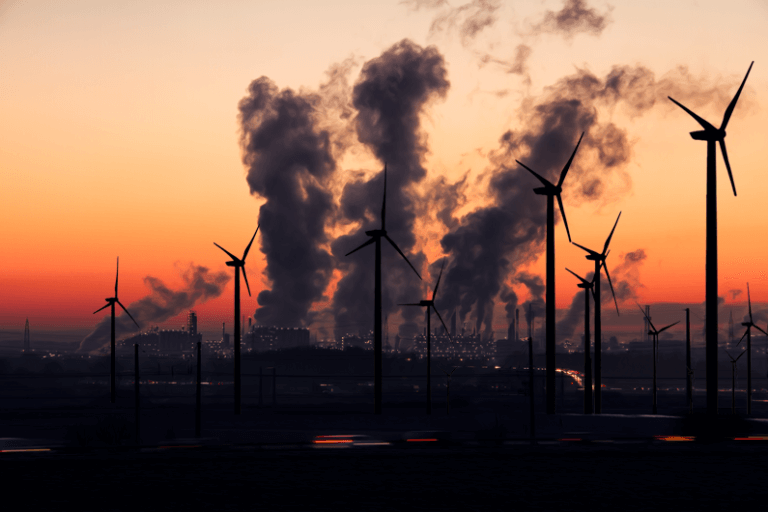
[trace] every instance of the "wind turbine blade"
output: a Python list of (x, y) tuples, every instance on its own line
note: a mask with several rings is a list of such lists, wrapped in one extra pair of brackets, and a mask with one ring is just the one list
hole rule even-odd
[(576, 277), (577, 278), (583, 283), (586, 285), (586, 284), (590, 284), (587, 280), (578, 275), (566, 267), (566, 270)]
[(574, 245), (584, 250), (590, 254), (594, 256), (599, 256), (599, 253), (596, 252), (581, 245), (574, 242), (570, 242)]
[(386, 201), (387, 179), (387, 165), (385, 161), (384, 178), (384, 188), (382, 208), (381, 215), (381, 229), (385, 231), (386, 208)]
[(419, 303), (398, 303), (399, 306), (421, 306), (421, 304)]
[(250, 249), (252, 244), (259, 229), (260, 225), (260, 224), (261, 223), (257, 224), (257, 229), (254, 234), (251, 240), (246, 248), (242, 258), (243, 263), (244, 262)]
[(385, 234), (384, 236), (403, 258), (413, 270), (419, 278), (420, 280), (422, 279), (420, 275), (397, 245), (395, 243), (389, 236)]
[(617, 219), (611, 232), (605, 243), (603, 251), (604, 255), (608, 249), (611, 240), (616, 228), (622, 212), (620, 211), (619, 216), (618, 214)]
[(444, 328), (446, 333), (451, 341), (450, 332), (436, 307), (435, 307), (433, 303), (431, 306), (434, 311), (437, 315), (440, 320), (440, 321)]
[(751, 302), (750, 292), (748, 283), (747, 282), (748, 296), (748, 307), (750, 323), (753, 324), (753, 319), (752, 315)]
[(744, 351), (734, 360), (736, 361), (746, 353), (746, 351)]
[(679, 321), (662, 328), (656, 333), (658, 334), (671, 327), (679, 323)]
[(753, 65), (755, 61), (752, 61), (746, 74), (736, 94), (727, 108), (725, 113), (723, 119), (720, 129), (723, 130), (725, 129), (729, 121), (742, 90)]
[(125, 312), (131, 319), (136, 325), (136, 326), (140, 328), (139, 324), (136, 321), (121, 302), (120, 301), (116, 301)]
[(231, 253), (216, 243), (214, 241), (214, 245), (215, 245), (227, 254), (235, 261), (239, 261), (240, 260)]
[(712, 125), (702, 118), (680, 103), (669, 96), (667, 97), (684, 110), (690, 115), (706, 130), (711, 130), (716, 131), (713, 125)]
[(606, 275), (611, 289), (612, 294), (615, 304), (617, 312), (617, 315), (620, 316), (619, 310), (614, 290), (608, 270), (606, 263), (603, 260), (602, 266), (605, 270)]
[(767, 336), (768, 336), (768, 332), (767, 332), (758, 326), (753, 324), (754, 327)]
[[(737, 346), (740, 344), (747, 335), (750, 327), (747, 327), (747, 328), (737, 344), (735, 345)], [(756, 325), (755, 327), (757, 327)]]
[(724, 139), (720, 139), (719, 143), (720, 145), (723, 157), (732, 187), (735, 197), (736, 195), (736, 191), (731, 169), (728, 157), (725, 143)]
[(728, 351), (724, 349), (731, 360), (733, 362), (735, 362), (735, 360)]
[(567, 173), (571, 165), (575, 155), (582, 140), (584, 133), (583, 131), (570, 158), (564, 168), (562, 172), (557, 186), (561, 187), (563, 183)]
[(249, 296), (251, 296), (251, 293), (249, 288), (249, 284), (247, 278), (247, 276), (244, 265), (243, 267), (242, 265), (242, 270), (243, 276), (247, 289)]
[(119, 255), (117, 258), (116, 274), (115, 289), (115, 297), (119, 296), (118, 295), (118, 285), (119, 265)]
[(552, 183), (547, 180), (528, 167), (524, 164), (517, 160), (515, 161), (531, 173), (543, 184), (547, 187), (553, 187)]
[(440, 282), (444, 267), (445, 262), (444, 258), (443, 261), (441, 265), (441, 270), (440, 272), (433, 292), (432, 299), (434, 301)]
[(100, 308), (93, 313), (94, 314), (95, 314), (102, 310), (106, 308), (110, 305), (109, 301), (106, 305), (101, 308)]
[(570, 243), (572, 241), (571, 238), (570, 234), (566, 217), (564, 211), (563, 203), (561, 197), (562, 196), (558, 193), (556, 196), (559, 206), (564, 223)]
[(364, 247), (373, 243), (376, 241), (376, 238), (372, 237), (369, 240), (355, 249), (346, 254), (345, 256), (348, 256)]

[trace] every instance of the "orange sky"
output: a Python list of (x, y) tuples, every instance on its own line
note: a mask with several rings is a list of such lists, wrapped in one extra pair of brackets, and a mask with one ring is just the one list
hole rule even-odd
[[(0, 329), (20, 330), (27, 316), (34, 325), (61, 329), (93, 327), (103, 313), (92, 315), (113, 292), (115, 257), (121, 256), (120, 299), (127, 305), (147, 294), (144, 276), (156, 276), (172, 288), (181, 286), (180, 270), (192, 263), (231, 273), (214, 241), (239, 255), (254, 232), (261, 198), (250, 196), (239, 146), (237, 105), (252, 80), (265, 74), (281, 88), (315, 90), (330, 65), (351, 57), (357, 60), (349, 79), (354, 83), (362, 64), (403, 38), (436, 46), (445, 58), (451, 86), (446, 99), (431, 106), (421, 123), (430, 149), (425, 164), (430, 176), (445, 175), (451, 182), (468, 170), (473, 180), (489, 168), (488, 152), (497, 149), (500, 135), (507, 129), (518, 129), (520, 104), (580, 67), (603, 77), (614, 65), (644, 65), (659, 78), (682, 65), (708, 86), (722, 86), (722, 97), (696, 106), (695, 111), (716, 125), (752, 59), (756, 62), (728, 129), (727, 145), (739, 197), (734, 197), (718, 154), (720, 294), (750, 285), (754, 302), (768, 302), (765, 250), (765, 163), (768, 159), (763, 111), (768, 107), (768, 45), (764, 44), (768, 5), (756, 0), (726, 5), (719, 1), (639, 2), (587, 2), (611, 20), (600, 34), (529, 34), (545, 11), (561, 9), (562, 0), (498, 5), (495, 24), (467, 41), (458, 26), (430, 31), (433, 21), (461, 3), (414, 10), (415, 2), (377, 2), (373, 8), (353, 1), (257, 3), (162, 2), (44, 1), (0, 3), (0, 167), (3, 177), (0, 189)], [(613, 183), (602, 203), (569, 204), (568, 181), (562, 193), (574, 242), (601, 247), (619, 210), (623, 212), (608, 263), (618, 264), (616, 256), (642, 248), (648, 256), (640, 268), (641, 303), (704, 301), (705, 145), (688, 137), (699, 126), (672, 104), (658, 105), (637, 118), (622, 110), (600, 113), (626, 131), (632, 142), (632, 155), (624, 170), (632, 180), (629, 190)], [(581, 250), (568, 244), (562, 224), (557, 224), (557, 307), (567, 307), (577, 289), (565, 266), (586, 274), (590, 267)], [(484, 53), (509, 61), (519, 43), (530, 46), (529, 80), (478, 60)], [(195, 308), (209, 326), (231, 321), (233, 287), (231, 281), (221, 296)], [(256, 245), (247, 262), (253, 298), (243, 291), (242, 308), (247, 315), (258, 307), (255, 297), (264, 286), (264, 260)], [(363, 167), (375, 172), (381, 167), (363, 147), (340, 163), (340, 172)], [(422, 236), (442, 234), (440, 226), (424, 226)], [(544, 275), (544, 256), (528, 271)], [(439, 257), (439, 244), (424, 251), (431, 257)]]

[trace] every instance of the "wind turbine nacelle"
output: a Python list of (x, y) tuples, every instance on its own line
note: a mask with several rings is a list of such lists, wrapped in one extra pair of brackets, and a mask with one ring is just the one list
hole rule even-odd
[(372, 237), (387, 235), (385, 230), (371, 230), (365, 232), (366, 235)]
[(698, 131), (690, 132), (691, 137), (695, 140), (702, 140), (706, 141), (711, 140), (715, 140), (715, 141), (723, 139), (725, 136), (725, 131), (720, 131), (700, 130)]
[(546, 187), (541, 187), (533, 189), (534, 193), (538, 195), (552, 195), (554, 192), (550, 190)]
[(226, 266), (235, 267), (239, 264), (237, 263), (239, 262), (231, 261), (232, 260), (225, 262)]

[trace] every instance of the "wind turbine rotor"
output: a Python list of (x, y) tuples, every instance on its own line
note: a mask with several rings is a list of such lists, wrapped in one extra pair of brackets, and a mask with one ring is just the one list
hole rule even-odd
[(606, 240), (602, 254), (607, 256), (606, 252), (608, 249), (611, 240), (616, 228), (622, 212), (620, 211), (619, 215), (618, 215), (614, 225), (611, 232)]
[(567, 233), (569, 241), (570, 242), (572, 241), (571, 238), (569, 229), (566, 217), (564, 211), (563, 203), (561, 197), (560, 193), (558, 192), (555, 197), (556, 197)]
[(451, 339), (450, 332), (448, 328), (436, 307), (435, 307), (433, 303), (432, 305), (427, 307), (432, 307), (432, 308), (437, 315), (440, 321), (444, 328), (446, 333), (451, 341), (453, 341)]
[(372, 244), (376, 241), (376, 237), (371, 237), (368, 241), (359, 246), (355, 249), (347, 253), (345, 256), (348, 256), (368, 245)]
[(441, 265), (441, 269), (432, 295), (432, 300), (434, 301), (440, 282), (444, 267), (445, 263), (445, 259), (443, 259), (443, 261)]
[(386, 200), (387, 178), (387, 165), (385, 162), (384, 175), (384, 185), (383, 200), (381, 214), (381, 228), (383, 232), (385, 230), (386, 214)]
[(245, 250), (242, 259), (243, 263), (244, 263), (252, 244), (259, 229), (260, 225), (260, 224), (261, 223), (257, 224), (257, 228), (251, 240)]
[(231, 257), (234, 262), (239, 262), (240, 260), (235, 256), (231, 253), (218, 244), (214, 242), (214, 244), (228, 255)]
[(725, 163), (728, 174), (732, 187), (735, 196), (737, 195), (731, 169), (725, 144), (724, 139), (719, 139), (719, 143), (722, 153), (723, 159)]
[(546, 189), (554, 188), (553, 184), (543, 177), (524, 164), (518, 160), (514, 160), (519, 164), (531, 173), (543, 184)]
[(104, 309), (110, 306), (111, 303), (108, 300), (107, 304), (95, 311), (93, 314), (95, 314)]
[(120, 306), (136, 325), (139, 329), (140, 327), (138, 323), (132, 316), (122, 303), (118, 300), (116, 300), (117, 304), (121, 305)]
[(615, 304), (616, 309), (617, 311), (617, 315), (621, 316), (620, 315), (618, 306), (614, 290), (605, 260), (604, 258), (602, 261), (602, 267), (605, 271), (609, 284)]
[(119, 255), (117, 258), (116, 274), (115, 289), (115, 298), (117, 298), (118, 294), (118, 286), (119, 266)]
[(247, 275), (246, 273), (244, 264), (241, 266), (242, 270), (243, 276), (247, 289), (249, 296), (251, 296), (251, 294), (248, 281), (247, 279)]
[(572, 154), (562, 171), (557, 186), (559, 190), (562, 187), (565, 177), (568, 172), (573, 160), (581, 142), (585, 132), (582, 133)]
[[(672, 98), (671, 96), (668, 96), (669, 99), (676, 104), (694, 118), (704, 129), (708, 133), (717, 132), (716, 128), (708, 122), (680, 103)], [(691, 132), (692, 135), (697, 132)]]
[(739, 97), (742, 91), (749, 74), (754, 63), (754, 61), (752, 61), (744, 78), (736, 94), (728, 106), (724, 114), (723, 120), (721, 124), (720, 130), (724, 131), (729, 121)]
[(420, 280), (422, 279), (419, 273), (418, 272), (405, 255), (396, 244), (388, 235), (384, 234), (384, 238), (386, 238), (389, 242), (408, 264), (413, 270), (419, 278)]

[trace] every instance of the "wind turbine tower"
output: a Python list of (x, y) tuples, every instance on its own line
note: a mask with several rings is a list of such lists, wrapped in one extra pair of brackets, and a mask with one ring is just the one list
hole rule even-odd
[(140, 328), (139, 325), (124, 306), (118, 299), (119, 256), (117, 259), (115, 288), (115, 296), (111, 298), (105, 298), (107, 304), (93, 313), (95, 314), (104, 309), (111, 306), (111, 360), (110, 391), (110, 399), (111, 403), (115, 403), (116, 399), (116, 358), (115, 347), (116, 343), (115, 328), (115, 303), (119, 304), (120, 306), (137, 326)]
[(688, 113), (702, 126), (703, 130), (690, 132), (691, 137), (695, 140), (707, 141), (707, 183), (706, 206), (706, 266), (705, 321), (707, 412), (711, 415), (716, 415), (718, 410), (718, 366), (717, 362), (718, 352), (717, 347), (718, 339), (718, 266), (717, 243), (717, 198), (716, 175), (716, 143), (719, 143), (735, 197), (736, 191), (725, 145), (726, 128), (753, 64), (753, 60), (736, 94), (726, 109), (720, 128), (716, 128), (711, 124), (672, 98), (668, 98)]
[(387, 169), (385, 163), (384, 174), (384, 186), (383, 201), (381, 213), (381, 229), (365, 231), (370, 239), (345, 255), (348, 256), (368, 245), (375, 244), (375, 260), (374, 277), (375, 281), (374, 300), (374, 408), (375, 414), (381, 414), (382, 394), (382, 314), (381, 281), (381, 239), (385, 238), (408, 264), (421, 280), (420, 275), (397, 245), (388, 235), (385, 227), (386, 215), (386, 189)]
[(534, 192), (539, 195), (545, 195), (547, 199), (547, 242), (546, 265), (546, 310), (545, 314), (546, 330), (546, 342), (545, 346), (546, 358), (546, 414), (554, 414), (556, 399), (555, 392), (556, 364), (555, 353), (556, 347), (555, 326), (556, 322), (555, 299), (555, 255), (554, 232), (554, 201), (556, 197), (568, 236), (570, 243), (571, 239), (561, 197), (562, 185), (574, 158), (584, 134), (583, 131), (574, 150), (562, 171), (556, 186), (518, 160), (516, 162), (530, 172), (542, 183), (543, 187), (535, 188)]
[(601, 348), (602, 344), (601, 319), (600, 270), (604, 267), (606, 274), (611, 289), (618, 316), (619, 312), (618, 306), (606, 264), (606, 259), (610, 251), (608, 249), (611, 240), (621, 215), (621, 211), (618, 216), (611, 232), (604, 245), (603, 251), (599, 253), (573, 242), (577, 246), (584, 250), (588, 253), (585, 259), (595, 261), (595, 267), (593, 280), (594, 284), (595, 316), (594, 324), (595, 328), (595, 338), (594, 379), (595, 391), (594, 395), (595, 409), (595, 414), (601, 414), (602, 410), (601, 403)]
[[(231, 260), (226, 262), (226, 265), (235, 268), (234, 327), (233, 333), (234, 337), (234, 383), (235, 387), (234, 394), (234, 413), (238, 415), (241, 413), (241, 373), (240, 344), (241, 339), (240, 318), (240, 270), (242, 267), (243, 277), (245, 281), (249, 296), (251, 295), (245, 269), (245, 260), (261, 224), (257, 224), (257, 228), (251, 240), (245, 250), (242, 258), (238, 258), (218, 244), (214, 242), (216, 246), (230, 256)], [(223, 337), (226, 338), (223, 326)]]
[(426, 307), (426, 314), (427, 326), (426, 331), (427, 353), (427, 414), (431, 416), (431, 328), (431, 311), (434, 310), (447, 332), (448, 330), (446, 325), (434, 304), (435, 297), (439, 286), (445, 262), (444, 260), (432, 295), (432, 299), (428, 300), (422, 300), (418, 303), (398, 304), (402, 306), (411, 306)]

